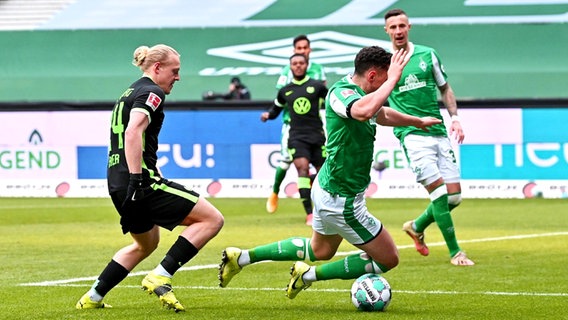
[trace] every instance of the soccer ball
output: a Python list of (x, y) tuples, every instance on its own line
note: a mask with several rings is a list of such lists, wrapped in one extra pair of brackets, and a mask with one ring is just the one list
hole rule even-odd
[(352, 302), (357, 309), (363, 311), (384, 311), (390, 303), (392, 295), (391, 294), (391, 289), (390, 285), (385, 278), (380, 275), (370, 273), (361, 276), (354, 281), (351, 290), (351, 298)]

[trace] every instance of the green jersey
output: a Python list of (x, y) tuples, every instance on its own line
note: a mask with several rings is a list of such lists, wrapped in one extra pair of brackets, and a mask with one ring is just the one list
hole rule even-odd
[(353, 83), (350, 74), (337, 82), (330, 88), (325, 101), (327, 141), (326, 146), (327, 158), (317, 176), (319, 182), (322, 188), (333, 195), (352, 196), (364, 191), (370, 183), (370, 170), (373, 157), (374, 144), (377, 124), (374, 119), (362, 122), (351, 118), (348, 111), (354, 103), (366, 94), (360, 87)]
[[(438, 87), (446, 84), (446, 74), (440, 58), (435, 50), (425, 46), (409, 43), (409, 49), (410, 59), (403, 71), (400, 79), (390, 95), (388, 100), (391, 107), (396, 110), (409, 115), (420, 117), (430, 116), (442, 119), (438, 102), (437, 95)], [(447, 136), (446, 126), (442, 123), (430, 127), (429, 133), (413, 126), (401, 127), (394, 127), (393, 131), (395, 136), (402, 141), (406, 135), (411, 134), (437, 136)]]
[[(308, 68), (305, 74), (312, 79), (317, 80), (324, 82), (326, 81), (326, 78), (323, 66), (320, 64), (313, 62), (309, 62)], [(276, 89), (279, 90), (286, 85), (293, 81), (293, 74), (291, 70), (289, 64), (283, 68), (279, 77), (276, 85)], [(288, 111), (284, 108), (282, 115), (282, 121), (287, 124), (291, 123), (290, 122), (290, 117)]]

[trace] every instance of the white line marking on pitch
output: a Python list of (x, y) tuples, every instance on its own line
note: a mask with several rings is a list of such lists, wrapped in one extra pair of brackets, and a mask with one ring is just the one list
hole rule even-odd
[[(563, 236), (568, 235), (568, 232), (554, 232), (550, 233), (534, 234), (521, 235), (507, 236), (476, 239), (466, 240), (460, 240), (459, 242), (460, 244), (465, 243), (475, 243), (497, 241), (516, 240), (543, 237), (559, 236)], [(428, 243), (428, 247), (444, 246), (447, 244), (444, 242), (435, 242), (431, 243)], [(335, 256), (348, 255), (361, 251), (351, 251), (349, 252), (338, 252)], [(414, 248), (414, 245), (406, 245), (402, 246), (397, 246), (399, 250), (404, 249)]]
[[(560, 236), (568, 235), (568, 232), (555, 232), (551, 233), (533, 234), (496, 237), (466, 240), (461, 240), (460, 243), (474, 243), (494, 241), (499, 241), (525, 239), (541, 237)], [(92, 276), (90, 277), (72, 278), (68, 279), (18, 284), (21, 286), (71, 286), (72, 283), (97, 280), (98, 276)], [(210, 264), (206, 265), (183, 267), (178, 270), (182, 271), (186, 271), (218, 268), (218, 264)], [(504, 292), (500, 293), (491, 293), (495, 295), (499, 294), (502, 295), (540, 295), (537, 293), (509, 293)], [(138, 276), (147, 274), (150, 271), (140, 271), (136, 272), (132, 272), (127, 276)], [(338, 252), (335, 256), (343, 256), (352, 254), (361, 251), (353, 251), (349, 252)], [(445, 245), (445, 242), (428, 243), (428, 247)], [(414, 245), (409, 245), (405, 246), (398, 246), (399, 249), (405, 249), (414, 248)], [(568, 296), (568, 294), (555, 294), (553, 293), (549, 295), (557, 295)], [(446, 294), (454, 293), (457, 294), (461, 294), (458, 292), (446, 292)], [(187, 287), (190, 288), (201, 288), (199, 287)], [(419, 292), (409, 292), (408, 293), (421, 293)], [(259, 290), (257, 287), (252, 290)], [(242, 291), (246, 289), (238, 289)], [(402, 293), (406, 291), (398, 291)], [(478, 294), (485, 294), (483, 293), (475, 293)]]
[[(559, 297), (568, 297), (568, 293), (558, 293), (552, 292), (548, 293), (538, 292), (496, 292), (488, 291), (468, 292), (452, 291), (430, 290), (417, 291), (403, 290), (399, 290), (393, 289), (392, 291), (396, 293), (409, 294), (425, 294), (448, 295), (481, 295), (504, 296), (536, 296)], [(241, 291), (284, 291), (284, 288), (271, 288), (267, 287), (263, 288), (243, 288), (239, 287), (221, 288), (217, 286), (182, 286), (176, 285), (176, 289), (205, 290), (218, 290)], [(332, 288), (324, 289), (316, 289), (311, 287), (309, 291), (312, 292), (349, 292), (351, 289), (336, 289)], [(89, 287), (92, 285), (82, 284), (63, 284), (58, 286), (71, 287)], [(140, 288), (140, 286), (128, 285), (120, 285), (120, 288)]]

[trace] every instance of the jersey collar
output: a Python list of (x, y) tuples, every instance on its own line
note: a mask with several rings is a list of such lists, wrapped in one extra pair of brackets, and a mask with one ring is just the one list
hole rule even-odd
[[(409, 41), (408, 44), (408, 56), (412, 56), (414, 52), (415, 47), (413, 43)], [(394, 47), (392, 45), (390, 49), (392, 54), (393, 53), (396, 51)]]

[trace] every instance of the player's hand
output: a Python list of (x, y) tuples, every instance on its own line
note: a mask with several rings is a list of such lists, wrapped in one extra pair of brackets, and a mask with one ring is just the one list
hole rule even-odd
[(425, 131), (429, 131), (429, 127), (433, 126), (434, 125), (442, 123), (442, 120), (437, 118), (428, 116), (429, 117), (424, 117), (420, 118), (421, 120), (421, 124), (417, 126), (419, 128)]
[(262, 113), (261, 114), (260, 119), (262, 122), (266, 122), (267, 121), (269, 117), (269, 113), (268, 112), (264, 112)]
[(391, 79), (395, 81), (399, 80), (403, 70), (410, 58), (407, 51), (403, 49), (399, 49), (393, 54), (391, 58), (391, 62), (390, 66), (388, 70), (388, 79)]
[(456, 141), (460, 144), (464, 141), (465, 135), (462, 127), (460, 121), (456, 119), (457, 120), (452, 120), (452, 122), (450, 128), (450, 136), (451, 136), (455, 137)]
[(150, 190), (148, 183), (145, 182), (142, 174), (135, 174), (131, 173), (130, 175), (129, 184), (127, 189), (127, 193), (124, 201), (123, 206), (130, 202), (134, 202), (138, 201), (142, 199), (147, 195)]

